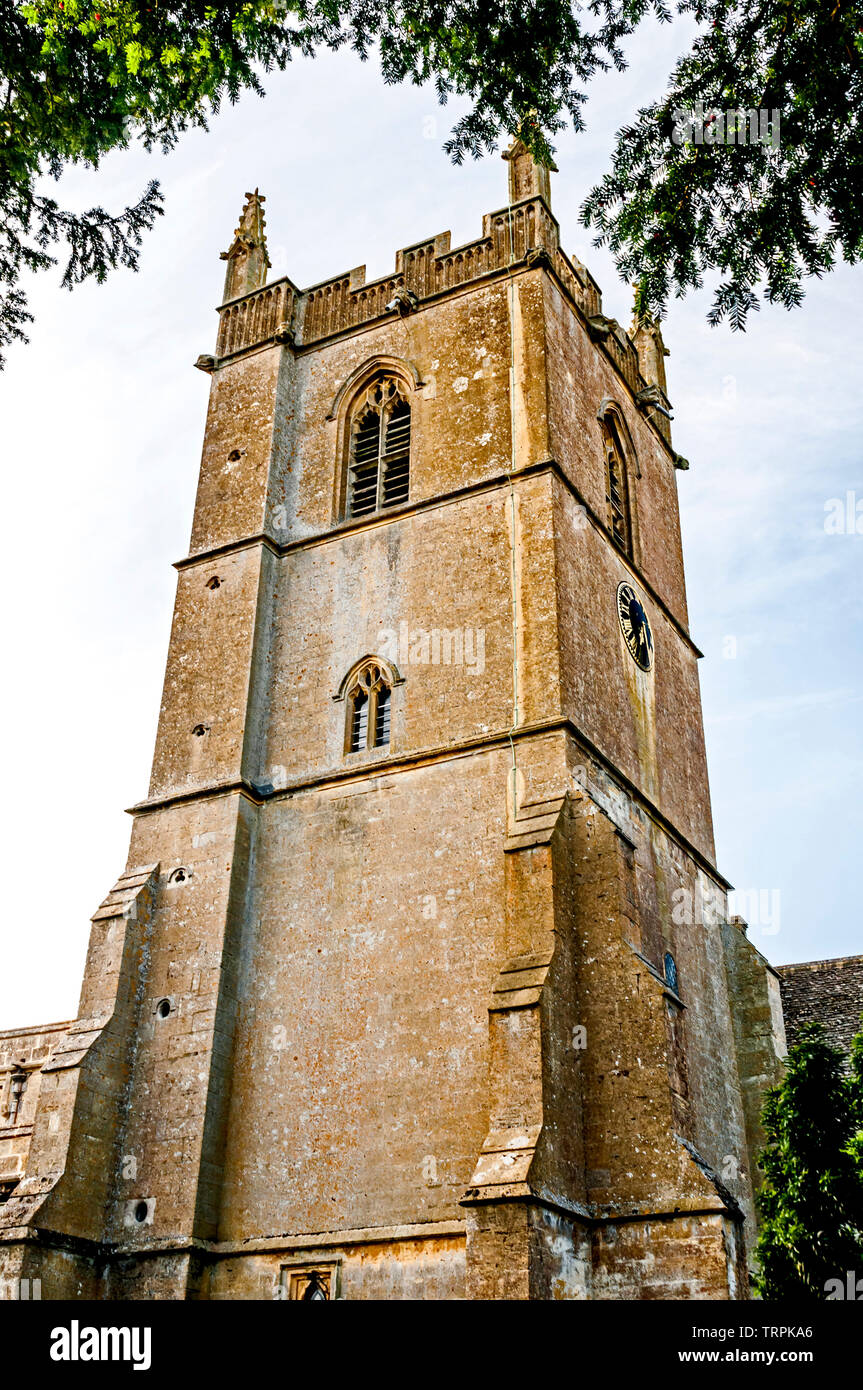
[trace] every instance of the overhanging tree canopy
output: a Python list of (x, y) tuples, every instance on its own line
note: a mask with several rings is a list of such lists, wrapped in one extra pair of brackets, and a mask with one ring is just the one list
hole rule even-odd
[[(62, 281), (68, 287), (91, 275), (100, 281), (114, 265), (137, 266), (141, 237), (162, 210), (158, 186), (151, 182), (138, 203), (113, 216), (99, 208), (73, 215), (37, 189), (40, 175), (58, 175), (69, 162), (97, 164), (103, 155), (140, 137), (148, 148), (170, 149), (189, 126), (205, 126), (210, 114), (248, 89), (263, 95), (262, 74), (286, 67), (293, 57), (349, 46), (362, 60), (376, 52), (385, 82), (432, 82), (439, 98), (466, 97), (469, 109), (455, 123), (445, 148), (455, 161), (484, 152), (517, 130), (541, 158), (550, 158), (552, 138), (567, 124), (581, 129), (588, 84), (595, 73), (625, 66), (622, 42), (650, 11), (670, 20), (665, 0), (493, 0), (253, 0), (212, 5), (124, 0), (0, 0), (0, 349), (24, 335), (29, 316), (20, 273), (53, 265), (52, 246), (66, 241), (69, 254)], [(758, 0), (745, 6), (728, 0), (680, 0), (702, 25), (703, 33), (672, 75), (670, 94), (619, 134), (611, 172), (586, 200), (585, 219), (612, 248), (623, 276), (639, 281), (641, 309), (661, 313), (670, 292), (684, 293), (711, 270), (723, 276), (712, 315), (742, 328), (763, 278), (769, 299), (798, 304), (806, 275), (824, 273), (838, 253), (856, 261), (863, 246), (859, 121), (862, 0)], [(781, 108), (780, 147), (677, 146), (670, 137), (674, 109), (700, 100), (711, 106)]]
[(766, 1097), (762, 1121), (768, 1143), (758, 1162), (766, 1177), (759, 1196), (761, 1223), (757, 1252), (760, 1268), (758, 1290), (765, 1299), (826, 1299), (837, 1281), (844, 1288), (849, 1270), (856, 1277), (863, 1269), (863, 1033), (854, 1038), (848, 1072), (843, 1071), (844, 1055), (827, 1043), (821, 1025), (809, 1024), (789, 1052), (785, 1078)]
[[(743, 328), (762, 283), (768, 300), (791, 308), (801, 303), (805, 278), (827, 272), (839, 256), (856, 263), (863, 252), (863, 5), (850, 0), (681, 0), (679, 12), (691, 12), (704, 28), (689, 52), (674, 69), (666, 97), (640, 110), (635, 121), (618, 133), (610, 171), (585, 201), (585, 220), (614, 254), (622, 276), (639, 282), (640, 308), (662, 311), (670, 294), (701, 286), (705, 273), (715, 271), (721, 276), (710, 317), (714, 324), (727, 316), (734, 328)], [(746, 144), (730, 143), (726, 113), (741, 110), (777, 114), (766, 142), (749, 143), (750, 122), (745, 123)], [(694, 111), (700, 104), (708, 116), (707, 138), (724, 136), (714, 143), (674, 142), (675, 113)]]

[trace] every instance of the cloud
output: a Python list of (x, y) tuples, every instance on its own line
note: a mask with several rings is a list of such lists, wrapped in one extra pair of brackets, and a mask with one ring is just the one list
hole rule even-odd
[(795, 715), (801, 711), (822, 707), (836, 708), (863, 702), (863, 695), (852, 689), (835, 690), (794, 693), (756, 699), (743, 706), (722, 714), (714, 714), (704, 721), (707, 726), (713, 727), (734, 723), (749, 722), (759, 719), (780, 719)]

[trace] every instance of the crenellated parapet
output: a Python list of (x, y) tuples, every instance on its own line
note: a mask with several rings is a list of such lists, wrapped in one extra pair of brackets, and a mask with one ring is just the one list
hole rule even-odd
[(482, 237), (459, 248), (451, 248), (449, 231), (397, 251), (394, 272), (367, 283), (363, 265), (301, 291), (286, 277), (222, 305), (217, 353), (220, 358), (258, 347), (290, 328), (294, 346), (304, 347), (357, 328), (396, 312), (391, 300), (400, 288), (411, 292), (419, 304), (487, 277), (524, 266), (532, 254), (545, 252), (550, 264), (557, 260), (571, 290), (583, 297), (585, 309), (592, 308), (597, 287), (584, 283), (578, 271), (559, 249), (559, 226), (542, 199), (538, 197), (484, 216)]
[(217, 359), (227, 358), (271, 342), (289, 341), (292, 319), (300, 293), (286, 277), (271, 284), (225, 304), (221, 309), (216, 351)]
[[(209, 372), (226, 360), (280, 342), (300, 351), (400, 315), (404, 316), (486, 280), (540, 268), (546, 270), (613, 363), (635, 398), (651, 383), (644, 378), (636, 345), (617, 321), (603, 318), (601, 289), (582, 263), (566, 254), (560, 244), (560, 230), (543, 191), (549, 172), (544, 170), (545, 181), (535, 180), (540, 191), (483, 216), (482, 236), (454, 249), (448, 231), (397, 250), (393, 272), (367, 283), (362, 265), (301, 291), (287, 276), (229, 299), (219, 309), (220, 320), (215, 356), (199, 358), (198, 365)], [(663, 437), (669, 441), (668, 421), (646, 403), (645, 410)]]

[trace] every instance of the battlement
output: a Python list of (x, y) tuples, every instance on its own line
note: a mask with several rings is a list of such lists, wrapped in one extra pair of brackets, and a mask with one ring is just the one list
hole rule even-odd
[[(224, 301), (221, 308), (215, 356), (199, 358), (198, 366), (210, 371), (228, 360), (269, 345), (283, 343), (299, 351), (398, 315), (415, 312), (430, 303), (481, 281), (539, 267), (545, 268), (584, 321), (590, 334), (609, 357), (634, 395), (654, 384), (642, 376), (636, 344), (616, 321), (603, 318), (601, 290), (585, 267), (561, 250), (559, 225), (543, 196), (534, 196), (484, 215), (481, 237), (453, 249), (449, 230), (396, 251), (393, 272), (367, 283), (363, 264), (301, 291), (287, 276)], [(668, 440), (668, 423), (653, 418), (662, 435)]]

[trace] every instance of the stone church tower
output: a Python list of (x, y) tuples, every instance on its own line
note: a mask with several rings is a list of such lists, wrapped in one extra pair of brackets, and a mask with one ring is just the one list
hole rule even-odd
[[(0, 1275), (42, 1280), (42, 1298), (746, 1298), (752, 1207), (746, 1097), (753, 1084), (749, 1025), (734, 1009), (749, 956), (727, 918), (713, 842), (695, 647), (688, 626), (670, 420), (659, 326), (641, 320), (629, 334), (605, 315), (591, 274), (561, 249), (546, 171), (517, 144), (507, 153), (510, 195), (472, 243), (453, 250), (446, 232), (397, 252), (394, 273), (368, 284), (362, 266), (302, 292), (286, 277), (269, 284), (262, 196), (250, 193), (230, 250), (215, 353), (197, 361), (212, 381), (190, 553), (181, 562), (151, 787), (134, 814), (129, 865), (94, 917), (78, 1019), (38, 1033), (0, 1035), (9, 1076), (31, 1108), (0, 1210)], [(762, 1042), (757, 1081), (775, 1064), (769, 984), (746, 984)]]

